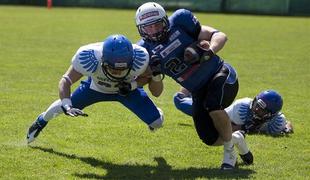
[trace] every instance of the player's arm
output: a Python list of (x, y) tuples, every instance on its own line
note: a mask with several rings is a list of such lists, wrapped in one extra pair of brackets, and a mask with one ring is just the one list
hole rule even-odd
[(210, 45), (209, 49), (211, 49), (214, 53), (215, 54), (223, 48), (227, 40), (227, 37), (225, 33), (221, 32), (216, 29), (209, 26), (202, 25), (201, 28), (201, 30), (198, 36), (198, 39), (199, 41), (204, 40), (209, 41)]
[(72, 107), (72, 103), (70, 98), (71, 90), (71, 85), (78, 81), (83, 75), (75, 70), (71, 65), (63, 76), (59, 82), (59, 96), (61, 100), (63, 109), (65, 114), (73, 117), (76, 116), (82, 115), (83, 116), (88, 116), (84, 112), (76, 108), (74, 108)]
[(159, 97), (163, 91), (163, 84), (162, 80), (161, 75), (155, 76), (152, 75), (152, 71), (151, 71), (150, 67), (147, 67), (146, 71), (142, 74), (136, 79), (137, 82), (139, 87), (141, 87), (147, 84), (148, 84), (148, 87), (152, 95), (156, 97)]

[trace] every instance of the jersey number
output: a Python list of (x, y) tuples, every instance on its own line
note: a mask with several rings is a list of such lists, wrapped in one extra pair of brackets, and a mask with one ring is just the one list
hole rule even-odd
[(176, 75), (184, 71), (187, 67), (188, 66), (179, 59), (177, 58), (173, 58), (171, 59), (170, 59), (166, 62), (164, 66), (166, 70), (167, 68), (172, 74)]

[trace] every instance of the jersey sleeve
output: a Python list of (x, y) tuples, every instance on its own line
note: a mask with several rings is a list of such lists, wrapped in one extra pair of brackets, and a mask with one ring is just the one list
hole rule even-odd
[(142, 47), (135, 44), (133, 45), (134, 49), (134, 53), (133, 64), (131, 73), (132, 75), (137, 77), (138, 76), (145, 72), (147, 67), (149, 63), (149, 55), (146, 49)]
[(201, 26), (199, 21), (198, 20), (193, 14), (191, 11), (184, 9), (180, 9), (176, 11), (169, 17), (169, 22), (172, 24), (169, 26), (178, 26), (180, 27), (195, 39), (197, 39), (199, 34), (201, 30)]
[(96, 57), (94, 49), (86, 49), (80, 48), (74, 56), (73, 55), (72, 61), (72, 65), (75, 70), (82, 74), (86, 76), (89, 76), (94, 73), (97, 69), (99, 63), (99, 59)]
[(232, 103), (229, 107), (225, 108), (225, 110), (227, 113), (231, 121), (232, 122), (237, 125), (241, 125), (245, 124), (245, 123), (248, 119), (249, 105), (251, 101), (251, 99), (249, 98), (241, 98), (243, 99), (239, 99)]
[(280, 113), (271, 120), (267, 122), (260, 128), (260, 132), (268, 134), (275, 135), (279, 134), (283, 131), (285, 130), (286, 120), (284, 114)]

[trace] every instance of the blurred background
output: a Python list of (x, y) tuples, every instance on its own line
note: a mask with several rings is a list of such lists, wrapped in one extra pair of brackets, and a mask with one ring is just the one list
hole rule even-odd
[[(162, 5), (169, 10), (173, 10), (182, 7), (193, 11), (210, 12), (226, 13), (257, 14), (272, 15), (301, 16), (310, 16), (310, 0), (173, 0), (163, 0), (161, 1), (154, 1)], [(109, 8), (136, 8), (143, 3), (149, 1), (143, 0), (0, 0), (0, 4), (30, 5), (41, 6), (47, 6), (47, 4), (52, 4), (52, 6), (75, 7), (86, 7)]]

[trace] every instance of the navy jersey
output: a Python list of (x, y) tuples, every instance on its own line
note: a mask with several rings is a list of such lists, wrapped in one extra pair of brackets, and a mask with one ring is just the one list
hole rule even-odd
[(194, 42), (198, 40), (198, 36), (201, 30), (201, 26), (199, 22), (194, 15), (190, 11), (183, 9), (179, 9), (172, 14), (169, 18), (169, 24), (170, 28), (169, 32), (169, 36), (166, 41), (162, 42), (154, 42), (142, 40), (138, 41), (138, 45), (145, 47), (151, 56), (155, 54), (161, 57), (162, 61), (161, 62), (162, 72), (167, 75), (171, 77), (182, 86), (192, 92), (197, 90), (201, 88), (204, 84), (210, 80), (213, 75), (223, 66), (223, 61), (217, 56), (215, 56), (209, 60), (204, 62), (200, 64), (191, 64), (184, 61), (184, 49)]

